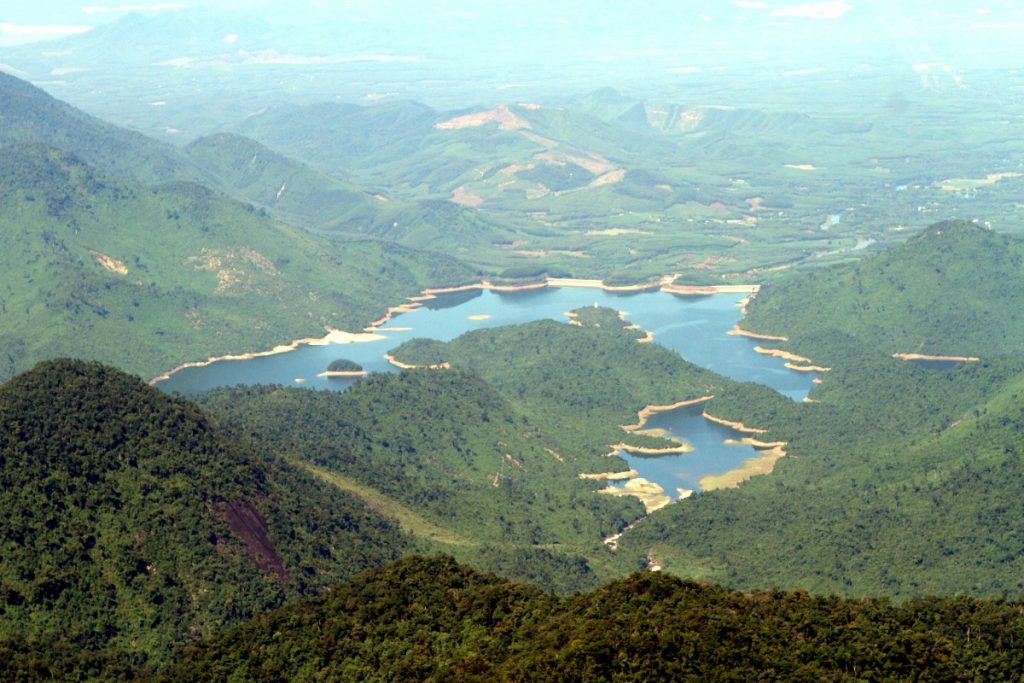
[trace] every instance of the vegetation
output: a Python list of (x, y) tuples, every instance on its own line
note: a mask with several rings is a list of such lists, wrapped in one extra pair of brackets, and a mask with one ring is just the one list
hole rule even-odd
[[(405, 100), (365, 108), (339, 102), (269, 106), (239, 121), (212, 120), (200, 101), (184, 118), (200, 129), (222, 131), (177, 148), (103, 122), (0, 72), (0, 378), (0, 448), (0, 679), (558, 679), (1014, 679), (1024, 669), (1020, 648), (1024, 588), (1024, 355), (1024, 241), (982, 227), (1016, 215), (1024, 175), (1007, 171), (1022, 143), (1007, 136), (1005, 123), (1021, 113), (1014, 87), (982, 88), (988, 77), (975, 71), (967, 97), (871, 111), (813, 112), (785, 86), (770, 96), (802, 106), (693, 106), (637, 100), (607, 89), (560, 103), (448, 112)], [(669, 273), (685, 284), (764, 282), (743, 327), (787, 339), (761, 344), (831, 367), (806, 404), (705, 371), (652, 344), (611, 309), (577, 309), (571, 326), (548, 321), (473, 332), (450, 342), (412, 340), (392, 352), (402, 362), (452, 368), (370, 377), (343, 394), (265, 387), (220, 390), (194, 403), (168, 397), (96, 359), (148, 376), (206, 356), (265, 349), (333, 327), (357, 329), (421, 288), (488, 279), (499, 285), (528, 285), (575, 274), (622, 286), (655, 282)], [(712, 414), (767, 429), (758, 439), (787, 443), (776, 470), (736, 489), (702, 493), (643, 518), (636, 500), (594, 495), (599, 483), (577, 475), (626, 468), (607, 452), (617, 443), (665, 447), (665, 439), (622, 431), (642, 407), (711, 395)], [(521, 586), (438, 559), (413, 558), (325, 589), (406, 554), (437, 551), (540, 587)], [(930, 367), (892, 358), (893, 352), (978, 357), (976, 362)], [(649, 564), (724, 588), (646, 573), (568, 598)], [(972, 131), (942, 113), (979, 108), (978, 98), (993, 102)], [(160, 88), (212, 81), (197, 68), (183, 79), (165, 66)], [(866, 73), (848, 83), (851, 93), (886, 82)], [(938, 214), (980, 219), (943, 222), (907, 238)], [(172, 57), (140, 45), (147, 67)], [(415, 65), (408, 73), (387, 83), (422, 83)], [(89, 93), (120, 109), (106, 85)], [(60, 62), (42, 73), (88, 73)], [(174, 43), (221, 45), (221, 28), (205, 40)], [(1000, 600), (920, 597), (966, 593)], [(167, 125), (146, 102), (148, 125)], [(362, 369), (340, 358), (330, 370)], [(615, 551), (601, 540), (622, 531)]]
[(176, 180), (200, 181), (206, 179), (205, 174), (172, 146), (160, 143), (137, 132), (131, 132), (90, 116), (66, 103), (53, 98), (42, 90), (7, 73), (0, 72), (0, 113), (5, 123), (0, 133), (0, 145), (43, 144), (69, 151), (90, 165), (102, 169), (104, 174), (118, 176), (146, 184)]
[[(1024, 393), (1024, 360), (1012, 346), (1018, 317), (1011, 301), (1023, 278), (1013, 264), (1018, 242), (966, 224), (941, 224), (900, 247), (835, 270), (778, 283), (759, 294), (744, 325), (761, 332), (789, 334), (786, 348), (832, 366), (808, 404), (781, 404), (763, 387), (718, 395), (712, 409), (772, 430), (765, 438), (787, 441), (788, 457), (780, 460), (771, 476), (752, 479), (737, 490), (702, 494), (651, 518), (621, 539), (622, 548), (652, 553), (670, 571), (717, 580), (735, 587), (787, 586), (852, 595), (908, 596), (960, 593), (991, 596), (1024, 594), (1018, 527), (1024, 522), (1024, 507), (1015, 493), (1024, 475), (1019, 455), (1024, 445), (1024, 417), (1019, 399)], [(982, 361), (932, 369), (889, 356), (895, 349), (981, 354)], [(982, 255), (992, 267), (976, 267)]]
[(222, 389), (201, 398), (201, 405), (242, 437), (258, 438), (275, 452), (296, 463), (308, 463), (328, 481), (339, 474), (334, 483), (367, 499), (379, 510), (414, 511), (426, 524), (406, 517), (408, 530), (418, 533), (426, 548), (439, 547), (486, 567), (563, 591), (576, 590), (640, 565), (641, 559), (611, 554), (600, 541), (643, 513), (636, 501), (595, 495), (599, 482), (579, 479), (577, 473), (607, 466), (603, 450), (594, 453), (578, 447), (560, 452), (552, 447), (552, 437), (478, 377), (466, 371), (413, 370), (397, 374), (371, 375), (343, 393), (265, 387)]
[(601, 328), (608, 330), (621, 330), (625, 335), (640, 339), (646, 335), (643, 331), (629, 323), (621, 313), (610, 308), (598, 306), (580, 308), (567, 312), (571, 323), (582, 327)]
[(43, 358), (67, 355), (109, 362), (148, 377), (187, 361), (214, 355), (267, 349), (293, 338), (323, 335), (326, 325), (357, 330), (381, 314), (387, 303), (418, 292), (427, 285), (457, 284), (476, 276), (454, 260), (364, 240), (333, 242), (274, 221), (252, 207), (233, 202), (198, 185), (179, 183), (150, 189), (104, 177), (71, 154), (39, 145), (6, 148), (0, 158), (0, 228), (9, 239), (0, 259), (0, 317), (3, 321), (1, 374), (9, 377)]
[[(556, 451), (606, 453), (610, 444), (624, 442), (653, 448), (678, 445), (662, 439), (624, 432), (619, 426), (636, 423), (638, 411), (649, 404), (664, 405), (719, 393), (738, 384), (683, 360), (678, 354), (658, 345), (636, 343), (637, 331), (625, 329), (616, 312), (606, 308), (575, 310), (587, 324), (581, 327), (550, 321), (538, 321), (521, 325), (475, 330), (447, 343), (414, 339), (396, 348), (391, 355), (404, 362), (420, 365), (445, 360), (457, 368), (471, 369), (507, 398), (552, 438)], [(598, 325), (598, 321), (615, 321), (609, 325)], [(781, 403), (789, 401), (775, 394)]]
[(749, 329), (770, 334), (784, 334), (790, 338), (789, 347), (826, 364), (843, 362), (844, 356), (863, 348), (886, 353), (914, 353), (992, 358), (1020, 351), (1017, 341), (1024, 333), (1024, 316), (1018, 304), (1024, 294), (1024, 241), (971, 223), (951, 221), (936, 224), (903, 244), (856, 262), (773, 283), (757, 294), (744, 325)]
[[(269, 448), (228, 434), (193, 404), (170, 397), (132, 377), (99, 364), (62, 360), (44, 363), (0, 387), (0, 540), (0, 649), (7, 658), (52, 667), (81, 650), (80, 662), (161, 663), (183, 643), (297, 596), (314, 593), (361, 570), (395, 559), (410, 546), (395, 526), (365, 507), (361, 502), (275, 457)], [(54, 652), (55, 659), (39, 658), (39, 652)]]
[(784, 591), (745, 594), (652, 573), (638, 574), (583, 595), (559, 598), (460, 566), (445, 558), (411, 558), (365, 575), (320, 597), (302, 601), (230, 630), (188, 651), (162, 678), (204, 681), (258, 678), (264, 680), (533, 680), (537, 681), (758, 680), (801, 681), (910, 680), (1015, 680), (1024, 664), (1018, 642), (1024, 635), (1024, 617), (1019, 603), (987, 602), (967, 598), (923, 599), (896, 606), (885, 600), (845, 600)]
[(351, 360), (342, 358), (332, 361), (327, 368), (329, 372), (359, 372), (363, 370), (362, 366)]

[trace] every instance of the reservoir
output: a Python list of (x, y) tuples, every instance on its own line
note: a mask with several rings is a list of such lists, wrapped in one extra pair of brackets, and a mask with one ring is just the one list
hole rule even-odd
[[(755, 353), (754, 346), (765, 343), (726, 333), (741, 320), (742, 293), (684, 297), (659, 291), (622, 294), (593, 288), (549, 287), (541, 289), (506, 293), (478, 290), (441, 294), (412, 311), (396, 315), (376, 331), (382, 337), (372, 342), (299, 346), (296, 351), (242, 360), (225, 360), (181, 370), (156, 385), (167, 391), (188, 395), (235, 384), (277, 384), (324, 390), (343, 390), (359, 379), (320, 377), (330, 363), (339, 358), (351, 359), (370, 372), (397, 372), (384, 358), (385, 354), (409, 339), (420, 337), (448, 341), (470, 330), (549, 319), (568, 323), (565, 311), (596, 304), (625, 312), (627, 320), (654, 334), (654, 342), (673, 350), (692, 363), (737, 380), (762, 383), (795, 400), (802, 400), (809, 392), (818, 373), (795, 372), (785, 368), (783, 360)], [(621, 454), (640, 475), (661, 485), (674, 500), (678, 488), (700, 491), (699, 478), (732, 470), (758, 454), (752, 447), (724, 443), (741, 435), (726, 427), (701, 418), (700, 405), (654, 415), (646, 426), (665, 429), (696, 447), (693, 453), (650, 458)], [(696, 397), (680, 396), (680, 400)]]

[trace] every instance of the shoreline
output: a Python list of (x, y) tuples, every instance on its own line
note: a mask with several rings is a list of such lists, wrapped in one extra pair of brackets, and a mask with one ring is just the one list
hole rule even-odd
[(670, 283), (662, 286), (661, 291), (682, 296), (706, 296), (710, 295), (731, 293), (746, 294), (756, 294), (760, 289), (760, 284), (744, 285), (675, 285)]
[(811, 364), (811, 359), (781, 349), (756, 345), (752, 350), (760, 354), (789, 361)]
[(732, 421), (714, 416), (703, 410), (702, 417), (712, 422), (729, 427), (739, 432), (750, 434), (761, 434), (766, 433), (770, 430), (750, 427), (739, 421)]
[[(703, 491), (711, 491), (737, 487), (754, 476), (765, 475), (772, 473), (778, 460), (788, 455), (785, 449), (787, 442), (781, 441), (770, 442), (750, 437), (742, 437), (738, 439), (728, 439), (724, 442), (728, 445), (743, 445), (753, 447), (758, 454), (746, 460), (738, 467), (720, 474), (705, 475), (698, 481)], [(764, 432), (768, 430), (753, 430), (744, 426), (747, 433)], [(723, 422), (717, 418), (713, 421)]]
[(665, 507), (671, 503), (670, 497), (664, 493), (663, 487), (642, 477), (628, 479), (622, 488), (608, 487), (599, 490), (598, 493), (617, 496), (632, 496), (638, 498), (644, 506), (647, 515)]
[(815, 365), (796, 365), (790, 362), (784, 363), (784, 367), (791, 370), (799, 372), (828, 372), (832, 369), (830, 367)]
[(776, 463), (788, 454), (780, 445), (765, 451), (761, 454), (743, 462), (740, 467), (717, 475), (708, 475), (700, 479), (699, 483), (703, 491), (712, 491), (737, 487), (744, 482), (755, 476), (771, 474), (774, 470)]
[(212, 356), (202, 361), (191, 361), (183, 363), (168, 371), (150, 379), (147, 384), (152, 385), (170, 379), (172, 375), (187, 368), (204, 367), (219, 361), (247, 360), (281, 354), (296, 350), (301, 345), (321, 346), (331, 344), (364, 343), (382, 340), (387, 337), (372, 332), (352, 333), (332, 328), (327, 328), (327, 333), (322, 337), (309, 337), (296, 339), (289, 343), (278, 345), (269, 350), (236, 354), (226, 354), (218, 356)]
[(752, 332), (741, 328), (738, 322), (726, 334), (733, 336), (742, 336), (755, 339), (770, 341), (775, 341), (788, 342), (790, 337), (784, 336), (771, 335)]
[(638, 471), (634, 469), (624, 471), (600, 473), (581, 473), (577, 475), (577, 478), (591, 480), (617, 480), (630, 479), (639, 475)]
[(631, 425), (620, 425), (620, 428), (627, 432), (632, 433), (644, 428), (649, 418), (658, 413), (665, 412), (692, 405), (707, 402), (713, 399), (714, 395), (707, 395), (696, 398), (683, 400), (672, 404), (663, 405), (651, 404), (644, 407), (637, 413), (638, 417), (638, 422)]
[(449, 362), (445, 361), (441, 363), (429, 365), (420, 365), (405, 363), (396, 359), (390, 354), (385, 354), (384, 357), (387, 362), (393, 366), (403, 370), (420, 369), (439, 370), (448, 369), (451, 367)]
[(319, 377), (324, 377), (328, 378), (335, 377), (362, 377), (367, 375), (369, 371), (363, 370), (333, 371), (329, 370), (316, 375)]
[(979, 362), (981, 358), (972, 356), (955, 356), (933, 355), (914, 353), (893, 353), (891, 357), (903, 360), (911, 361), (915, 360), (934, 361), (967, 362)]
[[(434, 299), (438, 294), (455, 293), (478, 289), (499, 292), (512, 292), (536, 290), (548, 287), (569, 287), (596, 288), (611, 292), (635, 292), (658, 289), (667, 293), (693, 296), (695, 287), (700, 290), (699, 295), (741, 293), (757, 294), (760, 284), (742, 285), (724, 285), (692, 286), (671, 284), (678, 275), (665, 275), (655, 282), (638, 285), (606, 285), (598, 279), (562, 278), (547, 278), (542, 282), (519, 285), (495, 285), (485, 279), (479, 282), (447, 287), (429, 287), (421, 290), (420, 294), (407, 297), (407, 302), (387, 308), (385, 314), (355, 333), (328, 327), (324, 336), (297, 338), (288, 343), (277, 345), (268, 350), (217, 355), (201, 360), (184, 362), (151, 378), (147, 383), (153, 385), (169, 379), (178, 372), (190, 368), (203, 367), (219, 361), (246, 360), (294, 351), (301, 345), (325, 345), (335, 343), (353, 343), (375, 341), (386, 337), (377, 333), (396, 315), (412, 312), (422, 307), (422, 302)], [(788, 338), (762, 336), (758, 338), (788, 342)], [(752, 333), (730, 331), (726, 334), (745, 334), (749, 337)]]
[(615, 455), (620, 451), (625, 451), (634, 455), (647, 456), (674, 455), (679, 455), (694, 452), (694, 447), (687, 443), (682, 443), (676, 446), (660, 448), (645, 447), (630, 445), (621, 442), (610, 447), (615, 450), (609, 455)]

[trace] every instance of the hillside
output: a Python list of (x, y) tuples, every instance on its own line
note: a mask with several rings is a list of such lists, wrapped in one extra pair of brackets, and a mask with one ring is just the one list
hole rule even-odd
[(143, 663), (164, 661), (173, 648), (296, 596), (314, 593), (365, 568), (392, 560), (409, 547), (399, 530), (353, 498), (285, 463), (261, 446), (229, 436), (193, 404), (167, 396), (132, 377), (100, 364), (60, 360), (44, 363), (0, 386), (0, 537), (5, 545), (0, 561), (0, 650), (39, 652), (85, 651), (84, 656)]
[(381, 201), (365, 191), (321, 173), (302, 163), (271, 151), (254, 141), (238, 135), (222, 133), (197, 139), (185, 147), (185, 153), (197, 165), (207, 170), (216, 178), (217, 188), (271, 211), (277, 216), (306, 226), (317, 226), (329, 222), (366, 222), (372, 219)]
[[(610, 444), (625, 442), (640, 446), (664, 447), (674, 445), (659, 438), (624, 432), (619, 426), (635, 423), (637, 412), (649, 404), (666, 405), (714, 394), (721, 398), (744, 390), (744, 385), (693, 365), (674, 352), (656, 344), (637, 344), (636, 331), (618, 325), (594, 326), (592, 318), (602, 315), (617, 320), (617, 314), (609, 309), (584, 310), (575, 313), (586, 325), (569, 325), (547, 320), (519, 325), (475, 330), (447, 343), (421, 339), (410, 340), (393, 350), (392, 355), (401, 362), (425, 365), (447, 362), (455, 368), (472, 370), (510, 400), (554, 438), (558, 449), (606, 452)], [(783, 408), (791, 401), (766, 390)]]
[(207, 179), (206, 175), (175, 148), (142, 135), (97, 119), (51, 96), (31, 84), (0, 71), (0, 118), (3, 122), (0, 132), (0, 145), (41, 143), (73, 153), (91, 165), (108, 174), (130, 179), (145, 184), (174, 180), (202, 181)]
[(370, 192), (321, 172), (311, 166), (274, 152), (255, 141), (236, 134), (221, 133), (193, 141), (185, 149), (189, 159), (211, 176), (210, 185), (225, 193), (264, 208), (274, 216), (325, 234), (377, 238), (415, 249), (441, 250), (458, 255), (465, 252), (467, 246), (488, 247), (494, 241), (514, 239), (515, 232), (494, 218), (452, 202), (440, 200), (407, 200)]
[(5, 236), (0, 283), (0, 317), (5, 358), (0, 372), (8, 377), (45, 357), (72, 356), (114, 363), (127, 370), (149, 377), (186, 361), (219, 354), (263, 350), (299, 337), (321, 336), (327, 326), (358, 330), (380, 315), (388, 303), (419, 292), (425, 286), (462, 283), (478, 276), (452, 259), (369, 241), (331, 241), (277, 222), (252, 207), (229, 200), (201, 186), (181, 182), (148, 189), (104, 176), (72, 154), (39, 145), (6, 147), (0, 158), (0, 228)]
[[(774, 437), (788, 442), (788, 453), (771, 476), (751, 480), (737, 490), (702, 494), (647, 520), (622, 539), (622, 548), (650, 552), (670, 571), (746, 588), (776, 585), (852, 595), (915, 596), (925, 594), (1022, 595), (1024, 562), (1018, 530), (1024, 522), (1024, 507), (1017, 492), (1023, 480), (1024, 416), (1019, 398), (1024, 390), (1024, 359), (1014, 345), (1017, 338), (1015, 240), (965, 224), (939, 224), (917, 238), (854, 266), (794, 277), (762, 290), (743, 325), (759, 332), (789, 334), (789, 343), (773, 343), (832, 366), (809, 396), (815, 402), (786, 411), (752, 393), (723, 397), (719, 406), (749, 424), (769, 426)], [(903, 343), (926, 352), (979, 353), (982, 361), (926, 365), (890, 357)]]
[(721, 588), (649, 573), (635, 575), (592, 592), (561, 599), (475, 571), (443, 558), (411, 558), (365, 575), (318, 598), (299, 602), (220, 635), (187, 652), (161, 679), (209, 681), (258, 676), (268, 679), (530, 681), (761, 680), (798, 681), (909, 680), (1014, 680), (1024, 664), (1017, 642), (1024, 634), (1020, 603), (986, 602), (965, 598), (920, 600), (897, 606), (885, 600), (847, 601), (797, 592), (735, 593)]
[(971, 223), (957, 221), (936, 224), (897, 247), (886, 250), (861, 261), (771, 283), (758, 294), (743, 325), (750, 330), (768, 334), (783, 334), (791, 339), (785, 346), (827, 364), (840, 361), (849, 346), (887, 354), (902, 353), (982, 357), (986, 359), (1020, 352), (1019, 340), (1024, 334), (1024, 313), (1018, 303), (1024, 298), (1024, 241)]
[(595, 452), (580, 446), (558, 451), (552, 434), (520, 411), (518, 406), (472, 373), (456, 370), (412, 370), (397, 374), (371, 375), (343, 393), (264, 387), (222, 389), (200, 398), (201, 405), (237, 433), (268, 443), (274, 452), (311, 467), (326, 479), (364, 491), (385, 507), (409, 508), (428, 523), (415, 522), (410, 528), (434, 549), (452, 553), (479, 566), (565, 593), (594, 585), (639, 565), (642, 559), (614, 555), (600, 542), (642, 514), (642, 508), (636, 501), (596, 495), (600, 482), (576, 477), (582, 471), (602, 471), (609, 466), (604, 444)]

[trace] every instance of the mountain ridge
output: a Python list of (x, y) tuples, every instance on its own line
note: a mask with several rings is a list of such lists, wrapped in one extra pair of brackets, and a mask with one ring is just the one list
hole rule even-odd
[(234, 440), (192, 403), (168, 396), (135, 378), (100, 364), (61, 359), (46, 362), (0, 386), (0, 474), (4, 514), (0, 519), (5, 546), (0, 572), (4, 608), (0, 612), (0, 640), (23, 639), (45, 649), (47, 643), (82, 647), (98, 653), (130, 653), (141, 661), (161, 661), (189, 639), (281, 603), (285, 597), (314, 593), (345, 575), (396, 558), (409, 544), (395, 527), (349, 497), (286, 464), (252, 442)]

